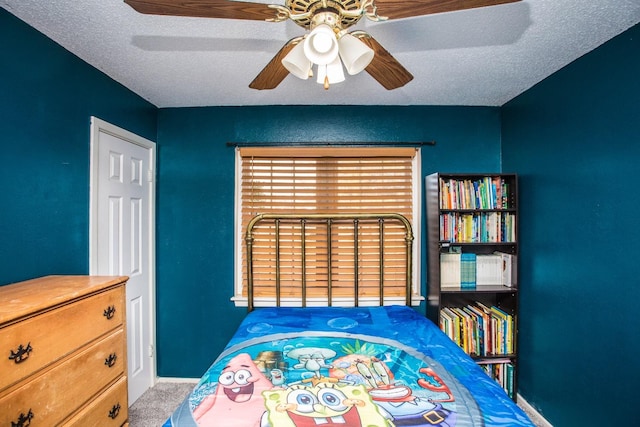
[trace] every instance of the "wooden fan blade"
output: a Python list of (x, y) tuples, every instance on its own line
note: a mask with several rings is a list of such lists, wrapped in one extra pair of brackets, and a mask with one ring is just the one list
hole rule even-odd
[(376, 0), (377, 12), (379, 16), (387, 17), (390, 19), (397, 19), (445, 12), (449, 12), (496, 5), (521, 1), (522, 0), (414, 0), (410, 1), (402, 0)]
[(258, 20), (274, 19), (277, 15), (277, 11), (265, 4), (240, 1), (216, 0), (123, 0), (137, 11), (144, 14), (167, 15), (193, 17)]
[(282, 65), (282, 60), (291, 50), (296, 45), (303, 40), (303, 37), (297, 37), (288, 41), (255, 78), (249, 85), (250, 88), (259, 90), (272, 89), (276, 88), (290, 72)]
[(355, 31), (351, 33), (374, 50), (375, 54), (373, 60), (365, 69), (368, 73), (384, 87), (388, 90), (392, 90), (403, 86), (413, 79), (413, 75), (402, 66), (386, 49), (367, 33), (360, 31)]

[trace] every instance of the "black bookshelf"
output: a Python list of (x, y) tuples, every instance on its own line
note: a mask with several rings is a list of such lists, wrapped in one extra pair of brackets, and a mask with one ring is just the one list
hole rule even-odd
[[(517, 221), (518, 195), (516, 174), (490, 173), (434, 173), (425, 178), (427, 221), (427, 244), (428, 286), (427, 317), (438, 325), (492, 376), (499, 382), (515, 402), (517, 394), (517, 329), (518, 307), (518, 228)], [(505, 282), (493, 284), (471, 284), (443, 287), (443, 272), (440, 258), (442, 253), (458, 253), (471, 254), (475, 257), (484, 255), (507, 254), (512, 271)], [(482, 345), (487, 317), (482, 318), (478, 312), (493, 307), (508, 318), (501, 325), (510, 324), (502, 330), (501, 339), (483, 341), (495, 347), (495, 341), (506, 342), (508, 333), (509, 344), (490, 349), (486, 345)], [(475, 332), (464, 346), (462, 337), (453, 337), (452, 330), (459, 327), (458, 319)], [(452, 311), (456, 320), (452, 327)], [(481, 355), (473, 350), (480, 347)]]

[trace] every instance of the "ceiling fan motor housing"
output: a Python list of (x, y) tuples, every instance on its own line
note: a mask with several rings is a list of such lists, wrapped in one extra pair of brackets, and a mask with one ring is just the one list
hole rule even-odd
[(293, 15), (307, 15), (307, 17), (293, 20), (297, 24), (307, 29), (312, 29), (319, 24), (314, 22), (317, 15), (327, 13), (335, 16), (336, 22), (334, 25), (342, 29), (347, 28), (357, 23), (363, 15), (357, 12), (362, 11), (362, 5), (360, 0), (286, 0), (286, 7), (290, 10)]

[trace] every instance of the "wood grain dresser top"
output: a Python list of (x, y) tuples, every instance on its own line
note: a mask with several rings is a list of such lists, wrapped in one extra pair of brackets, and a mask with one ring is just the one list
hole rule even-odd
[(118, 285), (129, 279), (125, 276), (47, 276), (22, 282), (0, 286), (0, 325), (34, 313), (49, 309), (73, 299), (80, 298)]

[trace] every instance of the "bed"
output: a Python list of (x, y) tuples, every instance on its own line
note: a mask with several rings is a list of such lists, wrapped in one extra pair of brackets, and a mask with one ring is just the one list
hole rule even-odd
[[(413, 236), (409, 220), (398, 214), (360, 215), (258, 215), (249, 222), (245, 239), (247, 257), (246, 284), (249, 312), (227, 344), (191, 392), (166, 422), (165, 427), (225, 426), (244, 427), (279, 427), (506, 426), (534, 426), (525, 414), (487, 374), (434, 324), (411, 307), (413, 267), (412, 256)], [(277, 291), (273, 298), (265, 296), (266, 287)], [(397, 282), (402, 282), (403, 295), (400, 304)], [(349, 292), (345, 291), (344, 277), (352, 284)], [(293, 249), (299, 256), (289, 256)]]

